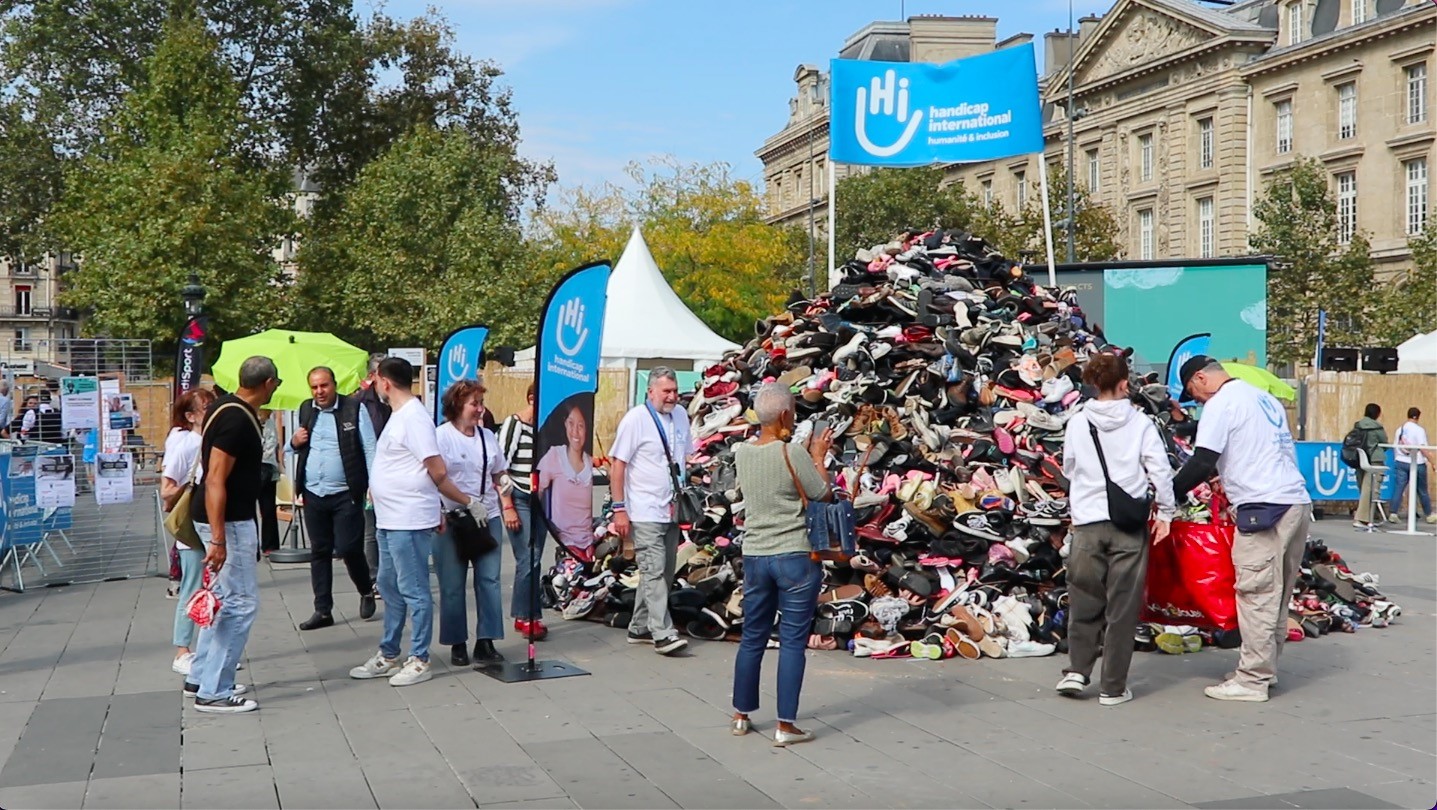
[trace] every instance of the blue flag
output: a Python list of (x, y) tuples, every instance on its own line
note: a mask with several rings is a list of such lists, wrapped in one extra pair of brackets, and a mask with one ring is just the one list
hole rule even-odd
[(597, 390), (608, 282), (613, 268), (604, 261), (575, 269), (556, 285), (545, 304), (536, 347), (536, 434), (534, 444), (533, 490), (539, 498), (552, 533), (579, 559), (591, 559), (594, 542), (592, 504), (594, 401)]
[(832, 109), (830, 159), (840, 163), (900, 167), (941, 163), (982, 161), (1039, 152), (1043, 149), (1042, 122), (1035, 56), (1032, 43), (942, 64), (833, 60), (831, 64)]
[(1199, 333), (1184, 338), (1175, 345), (1169, 359), (1167, 369), (1167, 387), (1172, 398), (1176, 401), (1181, 401), (1182, 385), (1179, 374), (1182, 365), (1188, 360), (1196, 356), (1208, 353), (1211, 341), (1211, 333)]
[(489, 331), (486, 326), (474, 325), (454, 330), (444, 341), (436, 361), (436, 385), (433, 407), (435, 424), (443, 422), (441, 403), (444, 394), (453, 383), (462, 379), (475, 379), (479, 373), (483, 350)]

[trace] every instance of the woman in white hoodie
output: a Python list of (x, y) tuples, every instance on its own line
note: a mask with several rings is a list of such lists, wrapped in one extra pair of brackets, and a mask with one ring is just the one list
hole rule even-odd
[(1125, 530), (1114, 524), (1112, 514), (1121, 514), (1121, 507), (1110, 510), (1109, 480), (1126, 494), (1147, 504), (1150, 485), (1155, 491), (1157, 514), (1151, 538), (1154, 544), (1166, 538), (1175, 510), (1172, 488), (1173, 473), (1158, 428), (1128, 400), (1129, 368), (1125, 357), (1102, 353), (1088, 361), (1083, 380), (1099, 394), (1067, 422), (1062, 466), (1070, 482), (1069, 498), (1073, 524), (1073, 539), (1067, 563), (1070, 663), (1056, 688), (1060, 694), (1077, 697), (1088, 684), (1101, 647), (1103, 662), (1099, 704), (1115, 706), (1133, 699), (1126, 683), (1133, 650), (1132, 640), (1143, 595), (1148, 551), (1148, 533), (1145, 527)]

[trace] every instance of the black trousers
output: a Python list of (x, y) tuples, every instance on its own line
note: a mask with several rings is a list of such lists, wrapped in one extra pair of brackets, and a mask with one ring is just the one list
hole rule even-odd
[(279, 536), (276, 499), (277, 479), (267, 479), (262, 484), (258, 503), (260, 523), (260, 548), (263, 553), (279, 549)]
[(304, 495), (304, 520), (311, 547), (311, 576), (315, 612), (329, 615), (333, 608), (332, 584), (333, 580), (333, 558), (336, 554), (341, 557), (359, 594), (369, 595), (373, 587), (369, 566), (364, 553), (364, 522), (362, 505), (355, 502), (348, 491), (322, 497), (305, 490)]

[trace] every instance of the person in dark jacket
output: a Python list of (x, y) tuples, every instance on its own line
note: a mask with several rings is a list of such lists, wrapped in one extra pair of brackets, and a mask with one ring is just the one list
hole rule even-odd
[[(1381, 407), (1375, 403), (1368, 403), (1364, 410), (1364, 417), (1355, 423), (1354, 428), (1363, 431), (1364, 437), (1363, 450), (1367, 455), (1368, 463), (1374, 465), (1382, 463), (1384, 452), (1379, 446), (1388, 442), (1388, 437), (1382, 424), (1377, 421), (1381, 415)], [(1376, 527), (1371, 518), (1371, 514), (1375, 495), (1373, 491), (1375, 476), (1358, 469), (1360, 493), (1358, 505), (1355, 513), (1353, 527), (1367, 531), (1375, 531)]]

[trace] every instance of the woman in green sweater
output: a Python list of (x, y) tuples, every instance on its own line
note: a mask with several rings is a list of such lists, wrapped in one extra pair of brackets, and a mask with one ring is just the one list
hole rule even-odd
[(803, 500), (797, 488), (801, 485), (808, 500), (827, 500), (832, 496), (824, 460), (832, 443), (832, 430), (825, 429), (812, 438), (807, 449), (790, 444), (795, 424), (794, 398), (787, 387), (773, 383), (762, 386), (755, 396), (753, 406), (762, 428), (755, 442), (739, 446), (735, 452), (738, 482), (744, 500), (745, 532), (742, 545), (743, 555), (744, 616), (743, 633), (735, 661), (733, 735), (742, 735), (751, 730), (749, 714), (759, 707), (759, 681), (762, 659), (773, 628), (776, 612), (780, 614), (776, 747), (812, 740), (813, 734), (795, 726), (805, 666), (806, 647), (821, 583), (821, 566), (814, 558), (806, 535)]

